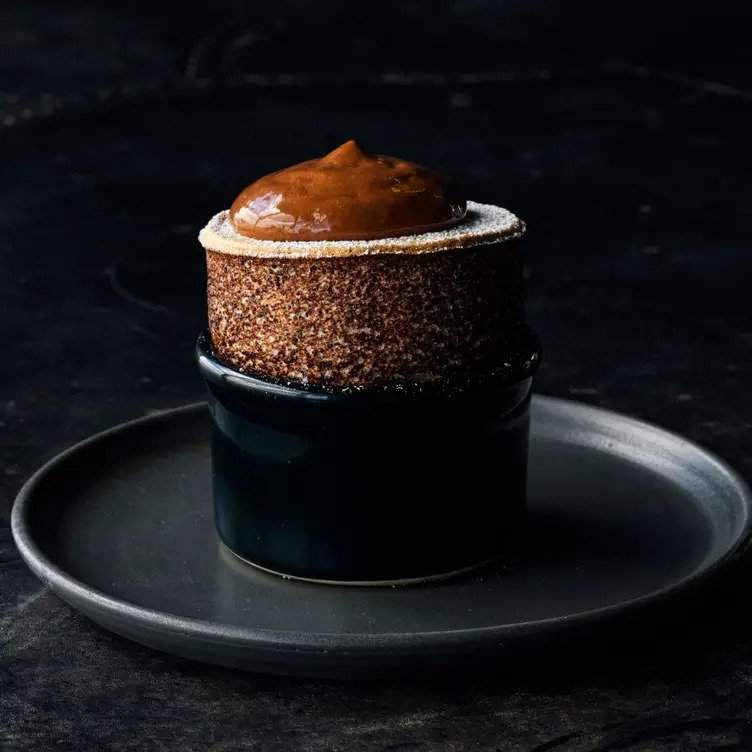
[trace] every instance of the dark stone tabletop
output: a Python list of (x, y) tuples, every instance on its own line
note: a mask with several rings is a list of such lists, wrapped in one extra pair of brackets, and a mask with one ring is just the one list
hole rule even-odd
[(292, 1), (274, 4), (164, 4), (137, 10), (82, 3), (28, 3), (0, 10), (0, 290), (3, 355), (0, 386), (0, 749), (363, 750), (740, 750), (752, 748), (752, 626), (746, 562), (719, 583), (694, 615), (637, 643), (624, 634), (595, 651), (490, 667), (486, 673), (348, 683), (255, 676), (192, 663), (140, 647), (99, 629), (48, 592), (20, 560), (9, 532), (10, 507), (22, 482), (41, 463), (77, 440), (126, 419), (200, 399), (203, 389), (192, 361), (192, 346), (205, 318), (203, 260), (195, 237), (201, 225), (254, 176), (323, 152), (354, 135), (374, 150), (403, 155), (458, 174), (472, 199), (501, 203), (527, 219), (529, 318), (546, 345), (536, 390), (624, 411), (682, 433), (724, 457), (748, 479), (752, 474), (751, 183), (752, 85), (745, 5), (724, 4), (720, 11), (688, 4), (526, 2), (362, 3)]

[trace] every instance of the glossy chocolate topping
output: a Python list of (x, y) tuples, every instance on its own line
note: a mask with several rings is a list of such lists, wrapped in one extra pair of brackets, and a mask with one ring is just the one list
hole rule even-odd
[(322, 158), (307, 161), (265, 176), (245, 188), (230, 207), (230, 219), (237, 232), (245, 236), (261, 240), (369, 240), (434, 231), (455, 224), (465, 217), (466, 203), (452, 183), (437, 173), (414, 163), (389, 156), (367, 154), (355, 140), (350, 140)]

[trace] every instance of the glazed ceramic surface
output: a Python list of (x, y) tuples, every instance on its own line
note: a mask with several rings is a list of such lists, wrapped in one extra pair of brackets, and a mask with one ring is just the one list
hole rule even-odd
[(265, 569), (301, 578), (342, 583), (391, 583), (438, 577), (465, 570), (509, 551), (510, 543), (524, 520), (530, 395), (533, 373), (539, 360), (537, 339), (533, 336), (515, 367), (475, 385), (386, 387), (344, 393), (298, 388), (250, 377), (223, 364), (212, 355), (207, 338), (200, 337), (196, 356), (207, 385), (213, 425), (212, 471), (216, 526), (221, 539), (236, 555)]

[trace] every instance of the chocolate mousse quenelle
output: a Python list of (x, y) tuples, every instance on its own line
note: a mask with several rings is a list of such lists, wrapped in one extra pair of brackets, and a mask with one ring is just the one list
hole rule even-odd
[(529, 392), (538, 357), (537, 342), (524, 325), (521, 246), (524, 224), (505, 208), (466, 201), (454, 183), (428, 168), (394, 157), (369, 154), (353, 139), (326, 155), (261, 177), (242, 191), (229, 209), (214, 216), (198, 237), (206, 252), (209, 334), (199, 340), (199, 363), (208, 386), (214, 425), (214, 485), (219, 536), (232, 552), (257, 566), (292, 577), (353, 583), (424, 579), (466, 569), (497, 555), (521, 519), (524, 499)]

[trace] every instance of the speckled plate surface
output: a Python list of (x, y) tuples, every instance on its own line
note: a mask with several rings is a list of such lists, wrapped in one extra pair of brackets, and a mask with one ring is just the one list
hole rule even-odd
[(343, 676), (370, 675), (410, 668), (438, 668), (501, 657), (613, 623), (611, 618), (653, 613), (645, 608), (669, 602), (734, 560), (746, 546), (750, 533), (750, 493), (741, 480), (718, 459), (675, 435), (616, 414), (561, 400), (535, 397), (532, 405), (529, 530), (524, 551), (511, 561), (447, 581), (401, 588), (345, 588), (288, 581), (243, 565), (219, 546), (213, 527), (210, 483), (209, 420), (204, 405), (188, 406), (119, 426), (71, 448), (43, 467), (23, 488), (13, 509), (12, 526), (17, 545), (31, 569), (61, 597), (107, 629), (149, 646), (189, 658), (246, 669), (287, 674)]

